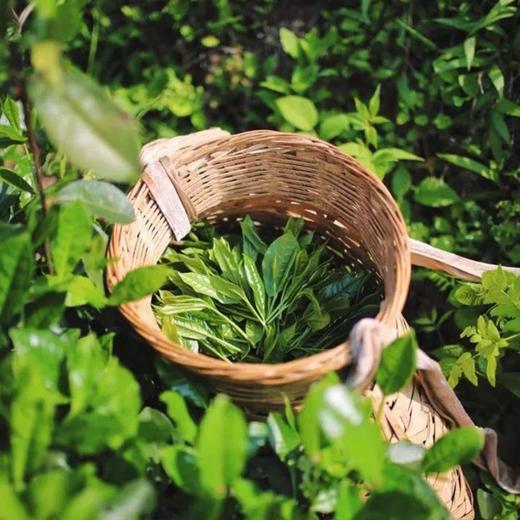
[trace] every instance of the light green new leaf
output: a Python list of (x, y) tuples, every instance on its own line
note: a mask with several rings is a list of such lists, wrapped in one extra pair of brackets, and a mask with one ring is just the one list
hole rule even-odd
[(298, 38), (293, 32), (283, 27), (279, 30), (280, 42), (285, 53), (295, 59), (299, 58), (298, 57), (299, 47), (298, 42)]
[(396, 162), (400, 160), (417, 161), (424, 161), (424, 159), (412, 153), (405, 150), (398, 148), (390, 147), (388, 148), (382, 148), (373, 154), (374, 160), (380, 160)]
[(31, 242), (28, 234), (21, 227), (8, 225), (0, 223), (0, 321), (6, 321), (19, 312), (23, 305), (24, 297), (29, 285), (34, 267), (33, 263)]
[(471, 68), (475, 54), (476, 41), (476, 37), (473, 36), (466, 39), (463, 44), (465, 57), (467, 62), (467, 70), (469, 71)]
[(139, 387), (131, 372), (120, 365), (115, 357), (110, 357), (106, 366), (97, 375), (95, 387), (91, 392), (88, 404), (91, 410), (68, 416), (65, 421), (60, 424), (57, 436), (61, 444), (85, 455), (98, 453), (107, 448), (117, 450), (127, 441), (136, 435), (139, 425), (139, 419), (138, 415), (141, 408), (141, 403)]
[(378, 85), (372, 96), (369, 101), (368, 108), (371, 116), (374, 116), (378, 114), (380, 107), (380, 93), (381, 87), (382, 86)]
[(218, 395), (208, 409), (200, 425), (198, 443), (200, 478), (201, 484), (210, 495), (217, 499), (223, 499), (229, 486), (241, 475), (246, 461), (247, 449), (247, 425), (241, 411), (231, 403), (226, 396)]
[(496, 90), (500, 97), (502, 97), (504, 92), (505, 79), (501, 70), (495, 62), (487, 73)]
[(320, 137), (325, 140), (330, 140), (338, 136), (343, 132), (348, 129), (349, 125), (349, 120), (347, 115), (341, 113), (339, 114), (335, 114), (327, 117), (321, 122), (319, 132)]
[(61, 207), (59, 212), (56, 232), (51, 241), (51, 251), (54, 264), (54, 268), (58, 276), (62, 277), (72, 273), (78, 262), (89, 246), (92, 234), (91, 218), (83, 205), (79, 202), (74, 202), (66, 206)]
[(287, 277), (294, 260), (299, 249), (299, 245), (297, 240), (292, 233), (286, 233), (272, 242), (265, 253), (262, 265), (262, 272), (266, 291), (269, 296), (273, 297), (277, 295), (281, 287), (283, 282)]
[(438, 157), (447, 162), (464, 169), (478, 174), (487, 179), (496, 180), (495, 175), (488, 167), (481, 163), (475, 160), (462, 156), (454, 154), (437, 154)]
[(127, 273), (123, 280), (114, 287), (109, 300), (109, 305), (120, 305), (123, 303), (138, 300), (159, 290), (165, 283), (171, 271), (168, 267), (160, 265), (147, 266), (136, 269)]
[(379, 367), (376, 376), (376, 381), (384, 394), (387, 395), (397, 392), (409, 382), (415, 372), (416, 364), (416, 350), (415, 339), (412, 332), (399, 338), (383, 350)]
[(318, 122), (318, 112), (313, 102), (306, 98), (299, 96), (284, 96), (276, 100), (276, 104), (285, 120), (298, 129), (304, 131), (309, 131), (313, 129)]
[(435, 443), (430, 449), (426, 451), (422, 464), (422, 468), (424, 472), (429, 473), (443, 472), (457, 465), (471, 462), (478, 454), (483, 447), (484, 443), (484, 435), (482, 431), (476, 428), (470, 427), (462, 427), (450, 431)]
[(220, 299), (217, 290), (213, 286), (211, 282), (211, 276), (197, 273), (189, 273), (178, 273), (178, 275), (183, 282), (190, 287), (193, 291), (199, 295), (204, 295), (214, 299)]
[(417, 202), (423, 205), (433, 207), (443, 207), (451, 205), (459, 200), (459, 197), (455, 191), (442, 179), (434, 177), (427, 177), (420, 182), (415, 191), (414, 197)]
[(135, 220), (135, 216), (133, 208), (130, 202), (121, 190), (111, 184), (102, 181), (90, 180), (78, 180), (67, 185), (59, 191), (55, 200), (60, 204), (64, 204), (79, 200), (94, 216), (102, 218), (109, 223), (119, 223), (126, 224)]
[(20, 109), (18, 103), (11, 98), (7, 97), (4, 102), (2, 106), (2, 111), (5, 116), (9, 122), (12, 128), (21, 134), (22, 131), (20, 121)]
[(408, 169), (402, 167), (397, 168), (392, 177), (392, 181), (391, 185), (392, 189), (392, 192), (397, 199), (401, 199), (410, 189), (412, 185), (412, 179)]
[(189, 412), (184, 399), (180, 394), (172, 390), (168, 390), (160, 395), (160, 400), (166, 404), (168, 416), (174, 421), (177, 430), (183, 440), (193, 444), (197, 431), (197, 427)]
[(130, 183), (137, 179), (139, 172), (139, 141), (137, 128), (134, 122), (114, 104), (103, 89), (90, 78), (76, 70), (67, 67), (59, 72), (59, 80), (51, 80), (42, 74), (33, 76), (30, 81), (29, 92), (45, 130), (56, 146), (63, 150), (71, 162), (83, 170), (92, 170), (96, 176), (120, 183)]

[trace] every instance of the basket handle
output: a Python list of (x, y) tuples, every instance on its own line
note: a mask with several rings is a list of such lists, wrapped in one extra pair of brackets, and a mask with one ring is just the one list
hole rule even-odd
[(196, 213), (193, 206), (180, 187), (175, 170), (175, 155), (180, 153), (184, 150), (193, 150), (200, 146), (228, 136), (230, 133), (219, 128), (210, 128), (210, 129), (168, 139), (158, 139), (147, 144), (141, 149), (140, 160), (143, 171), (142, 180), (147, 186), (149, 191), (167, 222), (176, 240), (180, 240), (186, 236), (191, 229), (191, 222), (196, 220)]
[(194, 148), (230, 135), (230, 133), (218, 127), (213, 127), (208, 129), (185, 135), (178, 136), (171, 138), (164, 138), (155, 140), (148, 143), (143, 146), (140, 153), (140, 160), (143, 170), (149, 164), (158, 161), (163, 158), (172, 159), (175, 154), (180, 150), (186, 148)]
[[(464, 280), (473, 281), (479, 281), (483, 273), (490, 270), (497, 269), (497, 265), (475, 261), (455, 254), (444, 251), (417, 240), (409, 239), (409, 245), (413, 265), (427, 268), (443, 272)], [(520, 269), (512, 267), (504, 267), (504, 269), (518, 275), (520, 274)]]

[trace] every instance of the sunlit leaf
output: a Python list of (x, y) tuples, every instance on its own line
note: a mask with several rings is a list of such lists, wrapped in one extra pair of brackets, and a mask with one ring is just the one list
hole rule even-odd
[(58, 147), (63, 150), (71, 162), (83, 170), (91, 170), (98, 176), (115, 182), (128, 183), (136, 181), (139, 171), (139, 143), (136, 125), (110, 99), (102, 88), (91, 79), (78, 71), (68, 67), (61, 71), (56, 81), (43, 74), (34, 75), (30, 82), (30, 94), (46, 132)]
[(78, 180), (67, 185), (59, 191), (55, 199), (57, 203), (65, 204), (74, 201), (81, 201), (85, 206), (94, 216), (101, 217), (109, 223), (120, 223), (124, 224), (132, 222), (135, 218), (133, 207), (123, 192), (114, 186), (106, 182), (93, 180)]
[(318, 122), (318, 112), (313, 102), (309, 99), (299, 96), (287, 96), (276, 99), (276, 104), (285, 120), (298, 129), (304, 131), (309, 131), (313, 129)]

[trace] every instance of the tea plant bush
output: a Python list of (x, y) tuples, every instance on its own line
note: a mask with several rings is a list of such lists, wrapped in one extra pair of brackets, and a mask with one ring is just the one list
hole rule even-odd
[[(332, 377), (314, 387), (300, 413), (271, 414), (266, 422), (246, 422), (243, 413), (222, 396), (211, 399), (202, 382), (190, 380), (151, 353), (117, 316), (116, 305), (158, 290), (170, 274), (163, 265), (131, 272), (109, 297), (103, 287), (104, 254), (111, 223), (132, 221), (134, 214), (122, 191), (137, 178), (139, 143), (217, 125), (234, 132), (257, 128), (307, 132), (334, 143), (374, 171), (388, 185), (400, 205), (412, 236), (446, 249), (496, 263), (519, 263), (518, 140), (520, 31), (518, 8), (514, 1), (354, 2), (298, 3), (282, 1), (172, 0), (141, 2), (70, 0), (5, 1), (0, 6), (0, 373), (0, 518), (187, 518), (239, 518), (403, 518), (403, 510), (415, 518), (447, 518), (447, 513), (426, 485), (421, 474), (441, 470), (439, 453), (448, 454), (449, 465), (469, 461), (482, 443), (476, 431), (456, 431), (441, 445), (425, 452), (407, 444), (389, 450), (369, 416), (368, 404)], [(501, 271), (486, 275), (481, 284), (461, 286), (446, 277), (420, 271), (415, 277), (407, 317), (415, 324), (421, 345), (432, 349), (478, 423), (499, 428), (512, 455), (519, 414), (518, 315), (518, 281)], [(482, 519), (517, 518), (518, 498), (501, 491), (485, 475), (468, 470)], [(392, 392), (406, 381), (414, 366), (411, 339), (394, 348), (409, 351), (408, 373), (396, 373), (389, 353), (377, 380)], [(470, 449), (465, 454), (458, 450), (461, 436)]]

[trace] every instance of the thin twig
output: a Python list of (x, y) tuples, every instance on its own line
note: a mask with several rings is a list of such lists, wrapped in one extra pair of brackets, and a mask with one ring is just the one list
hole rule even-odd
[[(15, 97), (21, 100), (24, 118), (29, 144), (29, 149), (33, 165), (32, 171), (35, 185), (37, 189), (42, 209), (43, 218), (45, 219), (48, 213), (47, 202), (45, 194), (44, 176), (41, 161), (41, 151), (36, 136), (32, 116), (31, 106), (27, 91), (26, 56), (23, 55), (19, 46), (15, 43), (11, 42), (9, 49), (9, 56), (10, 64), (13, 80), (13, 93)], [(18, 30), (21, 34), (23, 26), (32, 11), (34, 7), (34, 3), (30, 3), (22, 12), (19, 16), (13, 8), (12, 15)], [(50, 248), (49, 239), (44, 239), (44, 251), (48, 270), (52, 275), (54, 272)]]
[[(37, 140), (32, 117), (31, 107), (26, 88), (25, 80), (23, 79), (21, 97), (24, 117), (29, 143), (29, 147), (33, 160), (33, 172), (35, 183), (37, 187), (41, 205), (43, 217), (46, 218), (48, 213), (46, 196), (45, 194), (44, 175), (41, 163), (41, 151)], [(54, 273), (49, 241), (46, 237), (44, 241), (44, 247), (47, 264), (50, 273)]]

